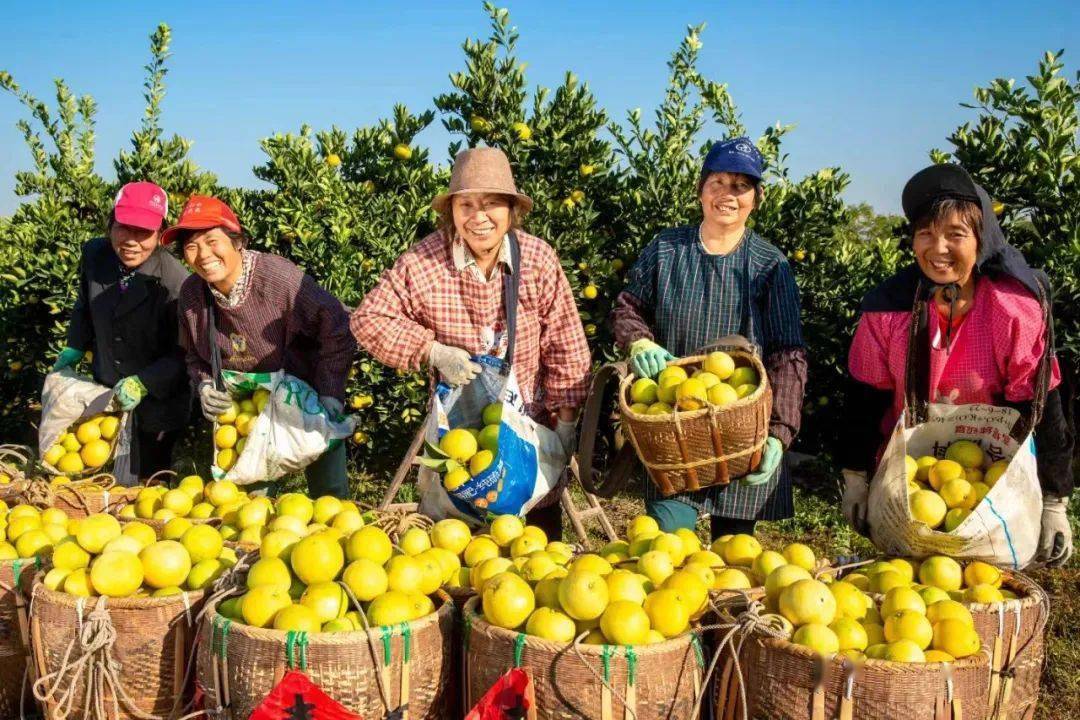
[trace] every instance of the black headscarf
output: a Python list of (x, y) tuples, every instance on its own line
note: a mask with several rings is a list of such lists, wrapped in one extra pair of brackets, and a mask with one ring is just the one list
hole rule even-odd
[[(1037, 298), (1049, 297), (1049, 284), (1047, 276), (1042, 272), (1031, 268), (1019, 250), (1009, 244), (993, 210), (993, 204), (987, 192), (958, 164), (938, 164), (921, 170), (908, 181), (902, 193), (902, 205), (906, 218), (912, 223), (935, 201), (945, 198), (967, 200), (979, 206), (982, 214), (982, 231), (975, 272), (990, 277), (1008, 275), (1019, 281)], [(925, 299), (938, 287), (923, 274), (917, 263), (913, 263), (882, 283), (864, 298), (861, 308), (863, 312), (911, 311), (917, 300)], [(921, 284), (925, 294), (920, 299), (915, 296)]]

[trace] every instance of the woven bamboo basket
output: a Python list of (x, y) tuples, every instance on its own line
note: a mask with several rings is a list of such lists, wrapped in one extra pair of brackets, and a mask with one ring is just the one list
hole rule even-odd
[(1046, 593), (1031, 579), (1020, 573), (1005, 571), (1002, 586), (1014, 591), (1019, 597), (1002, 603), (968, 605), (983, 646), (990, 649), (992, 674), (988, 691), (989, 717), (993, 720), (1018, 720), (1033, 717), (1038, 699), (1043, 665), (1045, 658), (1045, 628), (1049, 613), (1049, 599)]
[(480, 598), (472, 598), (464, 608), (466, 662), (465, 685), (467, 705), (472, 706), (509, 668), (518, 667), (527, 668), (535, 685), (538, 720), (573, 719), (578, 720), (632, 717), (638, 720), (685, 720), (690, 717), (702, 691), (704, 658), (698, 636), (692, 632), (662, 643), (638, 646), (607, 646), (560, 644), (488, 624), (479, 613)]
[(33, 577), (41, 565), (40, 560), (30, 559), (0, 560), (0, 718), (22, 717), (21, 706), (28, 655), (30, 651), (28, 605)]
[(189, 666), (196, 629), (195, 621), (204, 597), (201, 591), (159, 598), (81, 598), (47, 589), (42, 583), (43, 575), (39, 573), (34, 582), (30, 614), (30, 627), (35, 675), (34, 694), (41, 704), (45, 720), (73, 717), (139, 720), (149, 714), (164, 718), (178, 718), (184, 710), (192, 670)]
[(290, 668), (304, 671), (327, 695), (364, 718), (381, 718), (406, 704), (410, 720), (448, 719), (458, 717), (450, 697), (452, 655), (450, 646), (452, 611), (449, 603), (442, 604), (435, 613), (411, 622), (364, 631), (306, 634), (258, 628), (230, 621), (216, 612), (216, 600), (208, 603), (197, 649), (197, 684), (207, 713), (216, 718), (246, 720)]
[[(753, 394), (722, 407), (707, 404), (703, 409), (660, 415), (645, 415), (631, 410), (628, 391), (637, 376), (624, 372), (619, 385), (619, 404), (623, 433), (631, 443), (653, 481), (665, 496), (725, 484), (754, 470), (759, 464), (768, 433), (768, 425), (772, 407), (772, 391), (764, 366), (755, 354), (747, 350), (731, 349), (729, 353), (739, 366), (753, 366), (761, 381)], [(700, 366), (705, 355), (684, 357), (668, 364), (686, 367)]]
[[(809, 649), (774, 637), (756, 628), (733, 644), (738, 648), (739, 668), (735, 668), (728, 645), (722, 652), (722, 668), (713, 687), (716, 720), (746, 717), (782, 720), (827, 720), (833, 718), (865, 720), (978, 720), (987, 717), (990, 655), (986, 647), (979, 654), (950, 663), (901, 663), (872, 660), (857, 665), (838, 657), (825, 659)], [(750, 708), (744, 715), (742, 704), (744, 697)]]
[(105, 473), (93, 477), (54, 486), (47, 479), (34, 479), (15, 485), (9, 494), (0, 496), (11, 505), (21, 503), (33, 505), (40, 508), (54, 507), (62, 510), (71, 518), (82, 518), (95, 513), (116, 511), (132, 501), (140, 488), (136, 487), (129, 488), (116, 485), (114, 477)]
[(25, 469), (29, 467), (34, 456), (33, 450), (29, 447), (12, 444), (2, 444), (0, 448), (0, 500), (15, 489), (16, 485), (27, 480)]

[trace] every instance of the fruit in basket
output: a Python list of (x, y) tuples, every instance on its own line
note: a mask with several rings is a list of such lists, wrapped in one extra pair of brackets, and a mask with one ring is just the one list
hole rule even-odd
[(657, 402), (657, 395), (659, 388), (658, 384), (650, 378), (639, 378), (633, 382), (630, 388), (630, 398), (633, 403), (641, 403), (647, 405)]
[[(504, 572), (493, 577), (485, 583), (483, 593), (483, 607), (485, 619), (493, 625), (509, 629), (515, 629), (525, 623), (535, 608), (535, 598), (532, 590), (527, 582), (514, 573)], [(603, 582), (597, 578), (598, 582)]]
[(721, 381), (726, 380), (733, 374), (736, 368), (733, 358), (727, 353), (720, 351), (715, 351), (706, 355), (702, 363), (703, 370), (714, 375)]
[(721, 382), (709, 388), (707, 395), (708, 402), (714, 405), (722, 407), (737, 401), (740, 397), (736, 389), (726, 383)]
[(796, 581), (781, 591), (778, 604), (781, 614), (796, 625), (815, 623), (827, 625), (836, 618), (836, 601), (826, 585), (820, 581), (803, 579)]
[(944, 500), (936, 493), (928, 489), (919, 489), (909, 495), (909, 506), (912, 518), (932, 528), (936, 528), (943, 522), (948, 511), (948, 507)]
[(42, 456), (42, 462), (65, 474), (77, 474), (89, 469), (97, 469), (105, 465), (110, 458), (112, 451), (110, 443), (115, 437), (119, 426), (119, 419), (115, 414), (101, 413), (72, 425)]
[(706, 385), (698, 378), (689, 378), (681, 383), (676, 390), (676, 400), (677, 406), (680, 411), (690, 411), (697, 410), (705, 406), (708, 402)]

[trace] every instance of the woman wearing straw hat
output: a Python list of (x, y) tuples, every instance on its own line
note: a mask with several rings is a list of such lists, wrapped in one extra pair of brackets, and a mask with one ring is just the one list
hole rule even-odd
[(763, 157), (746, 137), (715, 143), (707, 154), (699, 177), (698, 194), (704, 218), (700, 224), (664, 230), (645, 248), (629, 274), (626, 288), (617, 298), (611, 317), (617, 341), (629, 354), (632, 368), (639, 377), (655, 377), (674, 356), (687, 356), (725, 336), (740, 334), (763, 350), (762, 357), (774, 395), (768, 437), (759, 469), (742, 480), (664, 499), (652, 483), (646, 482), (646, 510), (668, 532), (680, 527), (693, 528), (700, 512), (710, 514), (712, 536), (753, 532), (756, 520), (777, 520), (793, 515), (791, 479), (783, 455), (799, 430), (807, 367), (799, 315), (799, 299), (794, 277), (783, 253), (747, 227), (747, 220), (762, 198)]
[(168, 206), (166, 191), (152, 182), (133, 182), (122, 186), (108, 220), (106, 237), (89, 241), (83, 246), (78, 296), (68, 325), (67, 342), (52, 370), (75, 366), (92, 349), (94, 381), (111, 387), (122, 410), (135, 412), (136, 450), (132, 455), (132, 472), (144, 479), (171, 466), (173, 446), (190, 417), (191, 403), (177, 331), (177, 298), (188, 273), (180, 262), (161, 247)]
[[(1061, 373), (1053, 347), (1049, 281), (1043, 272), (1030, 268), (1022, 254), (1008, 242), (994, 212), (989, 194), (959, 165), (943, 164), (928, 167), (911, 177), (902, 193), (902, 208), (912, 227), (912, 245), (915, 261), (866, 295), (849, 356), (851, 383), (847, 405), (853, 411), (843, 462), (845, 483), (843, 511), (856, 528), (865, 533), (869, 476), (905, 405), (912, 403), (993, 404), (1019, 409), (1027, 431), (1033, 431), (1037, 453), (1037, 473), (1043, 494), (1040, 541), (1035, 559), (1054, 566), (1066, 563), (1074, 548), (1067, 508), (1073, 485), (1073, 437), (1065, 413), (1070, 401), (1061, 388)], [(908, 388), (909, 352), (916, 386)]]
[[(342, 303), (294, 264), (282, 257), (248, 249), (249, 239), (233, 211), (218, 198), (191, 195), (176, 225), (168, 229), (162, 237), (163, 244), (174, 243), (196, 273), (185, 282), (180, 297), (180, 333), (191, 383), (197, 388), (204, 417), (212, 421), (232, 407), (231, 395), (215, 387), (211, 370), (214, 344), (220, 350), (221, 368), (246, 372), (272, 372), (282, 370), (308, 383), (319, 395), (320, 404), (334, 416), (342, 413), (347, 371), (355, 353), (355, 344), (348, 331), (348, 315)], [(325, 453), (305, 469), (310, 496), (332, 495), (349, 498), (344, 445), (340, 444)], [(217, 332), (211, 337), (209, 320), (212, 313)]]
[[(534, 204), (528, 196), (518, 192), (507, 157), (497, 148), (476, 148), (461, 152), (455, 160), (448, 191), (436, 197), (432, 204), (439, 217), (438, 228), (402, 255), (356, 309), (349, 323), (359, 344), (384, 364), (413, 371), (425, 366), (452, 386), (469, 383), (481, 370), (472, 357), (482, 355), (504, 356), (507, 348), (506, 315), (503, 299), (503, 275), (518, 272), (519, 302), (513, 363), (527, 412), (534, 418), (555, 428), (568, 452), (573, 445), (576, 413), (586, 394), (590, 354), (571, 289), (554, 251), (545, 241), (520, 230), (520, 222)], [(562, 535), (557, 492), (550, 493), (529, 516), (529, 521), (543, 528), (552, 539)], [(520, 261), (514, 266), (508, 234), (512, 229), (518, 240)]]

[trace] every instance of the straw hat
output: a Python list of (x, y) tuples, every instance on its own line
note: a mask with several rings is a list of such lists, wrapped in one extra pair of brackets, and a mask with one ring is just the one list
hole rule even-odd
[(432, 206), (438, 213), (445, 213), (453, 195), (469, 192), (495, 193), (513, 196), (520, 216), (532, 210), (533, 202), (530, 197), (517, 191), (509, 161), (506, 156), (500, 149), (491, 147), (478, 147), (462, 151), (457, 155), (453, 167), (448, 191), (435, 197), (432, 202)]

